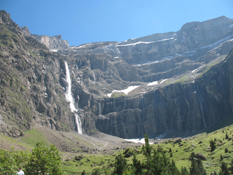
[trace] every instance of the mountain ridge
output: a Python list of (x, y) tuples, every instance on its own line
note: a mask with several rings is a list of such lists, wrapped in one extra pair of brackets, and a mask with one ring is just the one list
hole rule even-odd
[[(232, 89), (226, 85), (232, 84), (230, 71), (232, 53), (233, 35), (232, 19), (221, 20), (225, 17), (221, 17), (212, 25), (211, 20), (206, 22), (194, 23), (192, 27), (183, 28), (177, 38), (159, 38), (163, 41), (158, 42), (130, 40), (129, 43), (106, 42), (90, 43), (78, 46), (63, 48), (57, 51), (50, 49), (30, 35), (24, 37), (23, 33), (27, 34), (27, 30), (21, 32), (19, 27), (10, 19), (10, 15), (2, 10), (0, 14), (2, 21), (0, 25), (1, 43), (0, 47), (1, 69), (0, 73), (1, 83), (1, 132), (11, 136), (18, 137), (25, 131), (38, 124), (59, 131), (77, 131), (75, 115), (69, 110), (69, 104), (65, 99), (65, 95), (68, 84), (66, 80), (67, 72), (64, 61), (67, 62), (72, 83), (71, 91), (82, 123), (83, 133), (92, 134), (99, 131), (123, 138), (132, 138), (143, 137), (145, 133), (153, 137), (172, 131), (178, 134), (194, 134), (209, 127), (232, 113), (232, 102), (228, 97), (232, 96)], [(208, 39), (203, 37), (203, 31), (208, 31), (210, 28), (213, 33), (206, 36), (214, 36)], [(55, 36), (58, 40), (51, 44), (51, 48), (61, 41), (61, 36)], [(160, 55), (166, 56), (162, 59), (158, 59)], [(215, 38), (213, 32), (219, 32)], [(189, 41), (189, 46), (182, 48), (182, 43), (185, 47)], [(122, 89), (132, 89), (126, 92)], [(185, 35), (188, 39), (182, 40)], [(230, 52), (231, 56), (225, 56)], [(215, 112), (209, 113), (210, 109)], [(223, 27), (218, 24), (225, 24)], [(53, 40), (53, 36), (48, 39)], [(132, 49), (128, 56), (126, 55)], [(219, 83), (222, 87), (218, 87)]]

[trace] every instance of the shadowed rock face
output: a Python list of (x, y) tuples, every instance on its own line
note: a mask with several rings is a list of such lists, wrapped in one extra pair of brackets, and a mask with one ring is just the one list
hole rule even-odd
[[(233, 90), (232, 53), (226, 58), (226, 56), (233, 47), (233, 26), (233, 20), (223, 17), (203, 22), (187, 23), (177, 32), (152, 35), (123, 42), (103, 42), (86, 44), (79, 46), (69, 47), (68, 42), (61, 40), (61, 36), (53, 36), (55, 37), (32, 35), (26, 27), (20, 29), (10, 18), (9, 14), (4, 11), (0, 11), (0, 32), (1, 36), (0, 55), (0, 121), (1, 125), (0, 132), (13, 136), (20, 136), (23, 130), (29, 129), (35, 125), (43, 125), (53, 129), (66, 131), (77, 130), (74, 116), (71, 112), (65, 98), (65, 93), (67, 86), (64, 60), (67, 61), (72, 82), (72, 93), (82, 124), (83, 132), (90, 133), (97, 129), (105, 133), (125, 138), (143, 137), (147, 133), (151, 138), (168, 131), (183, 133), (189, 133), (204, 129), (230, 115), (233, 109)], [(135, 90), (126, 94), (113, 94), (111, 98), (106, 96), (114, 90), (123, 90), (130, 86), (138, 86)], [(58, 50), (58, 52), (51, 52), (46, 48)]]
[(134, 138), (143, 137), (144, 134), (148, 134), (149, 136), (154, 137), (169, 130), (181, 132), (191, 132), (193, 130), (199, 130), (216, 123), (220, 121), (225, 117), (232, 113), (232, 99), (230, 98), (232, 95), (232, 90), (231, 68), (233, 65), (233, 51), (230, 56), (226, 59), (226, 62), (213, 68), (202, 77), (196, 80), (195, 83), (185, 84), (176, 83), (154, 91), (149, 92), (141, 96), (134, 98), (130, 98), (106, 99), (106, 101), (102, 102), (102, 109), (104, 117), (100, 117), (97, 119), (96, 126), (100, 131), (125, 138)]

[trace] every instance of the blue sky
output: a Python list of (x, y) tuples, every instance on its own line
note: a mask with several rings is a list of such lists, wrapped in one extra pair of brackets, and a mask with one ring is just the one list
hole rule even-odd
[(157, 33), (162, 33), (172, 31), (178, 31), (185, 23), (195, 21), (203, 21), (225, 15), (226, 17), (233, 18), (233, 0), (116, 0), (34, 0), (0, 0), (0, 9), (5, 10), (11, 14), (11, 18), (20, 26), (28, 26), (28, 27), (32, 34), (47, 35), (52, 36), (61, 34), (63, 39), (68, 40), (71, 46), (85, 43), (103, 41), (123, 41), (129, 39), (141, 37)]

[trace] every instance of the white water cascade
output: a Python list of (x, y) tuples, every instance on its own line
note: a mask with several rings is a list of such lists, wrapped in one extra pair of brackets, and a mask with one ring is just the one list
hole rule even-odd
[(202, 117), (204, 128), (206, 128), (207, 127), (204, 114), (202, 102), (202, 98), (198, 92), (197, 93), (196, 92), (199, 103)]
[(95, 85), (96, 81), (96, 77), (94, 71), (92, 69), (93, 77), (94, 81), (93, 79)]
[(101, 105), (99, 101), (98, 106), (99, 112), (99, 116), (101, 116)]
[(77, 112), (78, 112), (78, 109), (76, 109), (73, 96), (72, 95), (71, 86), (72, 88), (71, 84), (71, 80), (70, 73), (68, 65), (66, 61), (64, 61), (65, 65), (66, 73), (66, 80), (68, 84), (67, 89), (65, 95), (66, 101), (69, 102), (70, 108), (72, 113), (74, 113), (75, 117), (76, 124), (77, 130), (79, 134), (82, 134), (81, 120)]

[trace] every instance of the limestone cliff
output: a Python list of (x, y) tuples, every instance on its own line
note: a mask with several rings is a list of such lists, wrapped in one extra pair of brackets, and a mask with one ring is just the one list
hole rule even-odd
[(149, 136), (154, 137), (165, 132), (170, 131), (190, 134), (196, 131), (202, 130), (211, 125), (215, 124), (225, 118), (232, 114), (232, 85), (233, 81), (232, 77), (233, 55), (233, 50), (222, 64), (221, 63), (213, 67), (207, 72), (193, 82), (188, 83), (180, 82), (169, 85), (163, 88), (159, 88), (155, 91), (151, 91), (143, 95), (133, 98), (126, 97), (106, 99), (101, 102), (102, 108), (102, 116), (98, 117), (96, 124), (96, 126), (100, 131), (125, 138), (134, 138), (143, 137), (144, 134), (148, 134)]
[(233, 47), (233, 20), (223, 17), (203, 22), (194, 22), (185, 24), (179, 31), (153, 35), (121, 42), (106, 42), (90, 43), (77, 46), (69, 47), (68, 42), (62, 40), (60, 35), (55, 37), (32, 35), (26, 27), (20, 29), (10, 18), (9, 14), (0, 10), (0, 123), (0, 132), (13, 136), (23, 135), (23, 131), (31, 128), (35, 125), (43, 125), (53, 129), (67, 131), (77, 131), (75, 114), (70, 111), (69, 104), (64, 97), (69, 84), (66, 79), (68, 75), (64, 61), (67, 62), (72, 84), (71, 94), (75, 101), (74, 105), (81, 120), (83, 132), (90, 134), (98, 130), (106, 133), (125, 138), (143, 137), (146, 132), (151, 138), (169, 131), (188, 134), (205, 129), (231, 114), (233, 109), (232, 95), (233, 89), (232, 74), (233, 59), (232, 52), (226, 56)]
[(0, 110), (1, 121), (0, 124), (0, 131), (7, 135), (16, 137), (22, 134), (22, 132), (30, 128), (34, 125), (45, 125), (52, 129), (67, 131), (70, 130), (75, 130), (74, 117), (67, 106), (68, 105), (64, 98), (64, 92), (63, 87), (60, 85), (59, 80), (64, 72), (64, 64), (63, 60), (67, 59), (56, 53), (52, 53), (42, 44), (30, 37), (24, 37), (19, 28), (10, 18), (10, 15), (4, 11), (0, 11), (0, 18), (2, 19), (0, 25), (0, 103), (1, 101)]
[(62, 37), (61, 35), (53, 36), (41, 35), (31, 34), (27, 26), (23, 27), (20, 27), (21, 31), (22, 32), (24, 36), (28, 36), (28, 37), (30, 36), (34, 38), (38, 41), (45, 45), (48, 49), (55, 51), (69, 48), (69, 44), (67, 40), (63, 40), (61, 39)]

